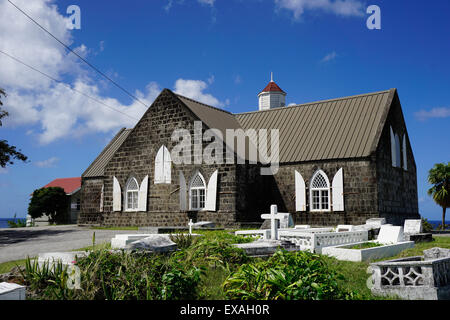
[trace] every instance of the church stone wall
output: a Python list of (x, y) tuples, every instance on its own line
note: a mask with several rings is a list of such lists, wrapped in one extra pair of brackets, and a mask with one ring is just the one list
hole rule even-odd
[[(378, 204), (381, 217), (385, 217), (388, 223), (399, 225), (403, 225), (405, 219), (420, 219), (418, 207), (417, 178), (416, 165), (407, 132), (403, 116), (398, 99), (396, 98), (390, 111), (387, 118), (386, 124), (382, 132), (376, 155), (377, 171), (377, 180), (379, 193)], [(397, 167), (392, 167), (390, 132), (390, 126), (402, 139), (405, 132), (407, 139), (407, 170)], [(403, 167), (403, 152), (401, 152), (402, 165)]]
[[(172, 131), (180, 128), (189, 130), (194, 139), (194, 121), (199, 121), (173, 94), (166, 90), (161, 94), (139, 122), (105, 168), (104, 187), (104, 213), (95, 212), (92, 196), (87, 196), (94, 187), (88, 182), (84, 191), (85, 196), (82, 221), (99, 221), (106, 226), (186, 226), (190, 218), (196, 221), (204, 220), (213, 221), (219, 225), (230, 226), (236, 226), (236, 166), (232, 164), (210, 165), (184, 164), (178, 165), (172, 162), (171, 179), (171, 184), (154, 184), (154, 163), (157, 151), (164, 144), (170, 151), (178, 142), (171, 142)], [(217, 212), (201, 212), (180, 211), (179, 191), (180, 193), (179, 176), (180, 169), (182, 171), (188, 186), (191, 179), (197, 170), (203, 175), (207, 184), (214, 171), (218, 169), (217, 202)], [(117, 178), (121, 186), (122, 194), (125, 190), (127, 181), (132, 175), (140, 184), (147, 174), (149, 178), (147, 204), (147, 212), (113, 212), (112, 203), (113, 175)], [(122, 197), (122, 207), (124, 207), (124, 193)], [(204, 142), (205, 147), (210, 142)]]
[(81, 212), (78, 219), (78, 224), (102, 224), (102, 217), (99, 212), (100, 210), (100, 205), (101, 191), (103, 183), (103, 179), (100, 177), (98, 178), (82, 178), (81, 195), (80, 194), (81, 202)]
[[(273, 176), (260, 176), (258, 179), (260, 182), (256, 193), (260, 195), (260, 213), (268, 213), (271, 204), (277, 204), (279, 212), (289, 212), (293, 214), (293, 219), (296, 224), (308, 224), (316, 226), (322, 226), (342, 224), (363, 224), (368, 218), (378, 217), (377, 204), (377, 199), (376, 170), (375, 166), (369, 159), (357, 161), (353, 160), (345, 160), (321, 162), (281, 165), (277, 174)], [(344, 182), (344, 200), (345, 212), (310, 212), (309, 207), (310, 202), (308, 189), (310, 180), (315, 172), (320, 169), (324, 171), (327, 175), (331, 185), (334, 175), (341, 168), (343, 168)], [(295, 169), (303, 176), (307, 189), (306, 195), (307, 201), (307, 212), (296, 212), (295, 203)]]

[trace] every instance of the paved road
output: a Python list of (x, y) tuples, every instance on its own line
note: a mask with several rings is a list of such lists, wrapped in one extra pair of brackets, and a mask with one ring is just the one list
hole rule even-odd
[(92, 244), (92, 236), (95, 231), (96, 244), (108, 242), (117, 234), (129, 234), (138, 233), (138, 231), (100, 230), (96, 230), (74, 226), (56, 226), (9, 229), (11, 228), (0, 229), (0, 263), (10, 261), (24, 259), (28, 256), (32, 257), (42, 253), (49, 252), (68, 251), (89, 246)]

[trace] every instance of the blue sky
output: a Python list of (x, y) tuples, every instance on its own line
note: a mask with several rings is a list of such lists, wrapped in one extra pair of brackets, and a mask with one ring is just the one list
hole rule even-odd
[[(450, 4), (447, 0), (425, 1), (367, 1), (351, 0), (336, 2), (331, 0), (214, 0), (88, 1), (12, 0), (90, 62), (147, 104), (165, 87), (236, 113), (257, 110), (257, 95), (268, 82), (272, 70), (275, 80), (287, 94), (287, 103), (301, 103), (394, 88), (398, 89), (417, 167), (420, 214), (432, 220), (440, 218), (441, 210), (427, 194), (427, 171), (436, 163), (450, 161), (450, 147), (448, 129), (450, 122), (450, 22), (448, 18)], [(0, 130), (2, 138), (19, 147), (31, 159), (27, 164), (17, 163), (0, 171), (0, 217), (26, 216), (30, 192), (56, 178), (80, 176), (116, 132), (123, 126), (131, 127), (144, 111), (143, 107), (64, 50), (60, 45), (22, 15), (5, 0), (0, 0), (0, 49), (96, 98), (130, 116), (126, 117), (54, 83), (0, 54), (0, 84), (8, 93), (3, 106), (11, 113)], [(77, 4), (81, 10), (81, 30), (66, 29), (67, 18), (66, 7)], [(381, 10), (381, 30), (369, 30), (366, 26), (368, 5), (378, 5)]]

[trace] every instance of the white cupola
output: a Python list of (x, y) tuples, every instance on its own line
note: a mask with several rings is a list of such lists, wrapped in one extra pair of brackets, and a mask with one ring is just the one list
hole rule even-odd
[(268, 85), (258, 94), (259, 102), (259, 111), (272, 109), (285, 106), (285, 100), (286, 94), (273, 80), (273, 73), (271, 73), (271, 79)]

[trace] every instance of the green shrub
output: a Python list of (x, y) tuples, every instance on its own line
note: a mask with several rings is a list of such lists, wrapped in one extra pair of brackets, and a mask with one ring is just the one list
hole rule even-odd
[(426, 232), (427, 233), (432, 231), (433, 230), (433, 226), (430, 224), (426, 218), (422, 218), (421, 221), (422, 219), (422, 224), (423, 232)]
[(248, 300), (278, 300), (329, 299), (351, 299), (355, 294), (343, 290), (338, 287), (338, 280), (342, 277), (327, 267), (323, 260), (319, 255), (306, 252), (302, 252), (290, 253), (283, 250), (280, 250), (267, 260), (243, 265), (225, 281), (224, 288), (226, 296), (231, 299)]
[(64, 266), (61, 261), (56, 262), (51, 265), (47, 262), (43, 263), (42, 266), (39, 266), (37, 259), (32, 260), (28, 257), (25, 262), (25, 269), (20, 271), (24, 284), (28, 286), (28, 289), (31, 294), (33, 299), (58, 300), (64, 300), (73, 299), (76, 293), (74, 290), (69, 289), (68, 284), (69, 276), (68, 271), (68, 266)]
[(63, 267), (61, 263), (57, 263), (54, 268), (49, 268), (47, 263), (40, 268), (36, 262), (31, 263), (28, 259), (23, 277), (25, 284), (29, 286), (34, 293), (37, 299), (56, 300), (62, 299), (67, 300), (73, 299), (94, 300), (126, 300), (197, 299), (198, 285), (204, 269), (193, 266), (187, 266), (176, 262), (168, 255), (147, 255), (122, 251), (118, 252), (113, 252), (103, 249), (98, 249), (91, 252), (89, 256), (78, 259), (76, 265), (80, 271), (80, 289), (73, 290), (68, 288), (68, 276), (67, 267)]
[(249, 258), (242, 249), (236, 247), (226, 241), (218, 239), (213, 239), (203, 238), (205, 239), (200, 239), (194, 244), (186, 250), (178, 252), (174, 256), (177, 261), (183, 261), (183, 264), (207, 267), (215, 267), (219, 266), (228, 268), (236, 265), (240, 265), (247, 262)]
[(178, 233), (176, 234), (171, 234), (169, 238), (174, 242), (177, 244), (177, 248), (180, 249), (185, 249), (191, 246), (194, 241), (194, 239), (191, 234)]

